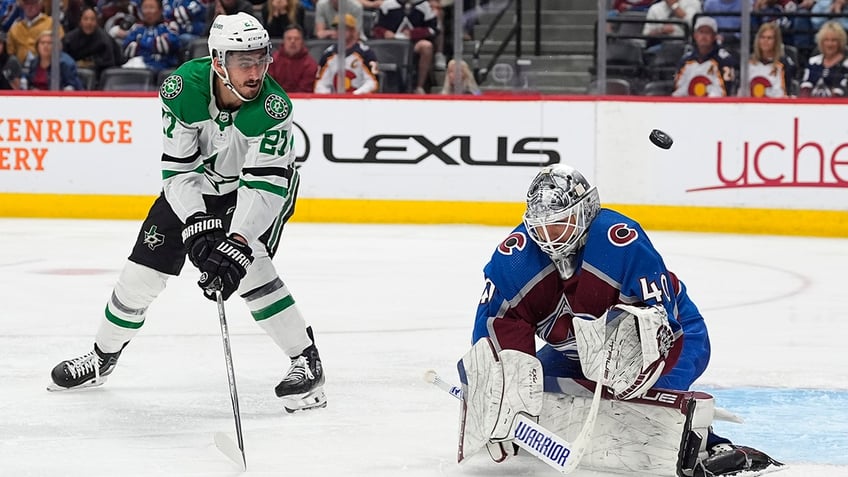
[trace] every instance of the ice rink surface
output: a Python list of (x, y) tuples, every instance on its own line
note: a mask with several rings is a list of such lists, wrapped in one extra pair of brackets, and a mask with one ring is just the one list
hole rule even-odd
[[(481, 454), (460, 465), (455, 462), (458, 401), (422, 381), (423, 371), (432, 368), (455, 382), (455, 362), (468, 350), (474, 312), (482, 289), (481, 269), (508, 227), (338, 225), (290, 223), (275, 262), (315, 333), (326, 371), (328, 408), (287, 416), (272, 391), (289, 362), (255, 323), (240, 300), (231, 298), (227, 306), (250, 475), (341, 476), (541, 476), (557, 474), (531, 456), (520, 456), (497, 465)], [(214, 432), (234, 433), (216, 306), (201, 296), (193, 268), (174, 280), (149, 310), (145, 326), (125, 351), (106, 385), (78, 392), (46, 393), (50, 369), (60, 361), (89, 351), (107, 299), (137, 232), (138, 221), (1, 220), (0, 225), (0, 476), (231, 476), (240, 472), (213, 444)], [(719, 432), (739, 443), (754, 446), (792, 465), (778, 477), (848, 477), (848, 367), (845, 270), (848, 265), (848, 240), (832, 239), (653, 232), (650, 236), (672, 270), (682, 279), (707, 320), (713, 347), (711, 365), (694, 387), (714, 393), (718, 404), (747, 419), (743, 425), (720, 423)], [(574, 476), (597, 476), (580, 470)]]

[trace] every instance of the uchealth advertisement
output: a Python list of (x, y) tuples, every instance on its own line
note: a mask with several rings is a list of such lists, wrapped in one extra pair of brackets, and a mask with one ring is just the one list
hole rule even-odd
[[(603, 197), (616, 203), (730, 207), (848, 211), (848, 128), (844, 119), (848, 113), (848, 104), (733, 103), (668, 103), (653, 105), (641, 103), (598, 103), (597, 155), (597, 173)], [(662, 129), (675, 140), (670, 150), (658, 149), (647, 138), (652, 127)]]
[[(635, 98), (621, 101), (513, 96), (479, 100), (296, 97), (293, 101), (295, 148), (302, 177), (298, 220), (337, 220), (322, 212), (345, 205), (341, 219), (367, 201), (380, 204), (352, 221), (405, 221), (407, 216), (381, 211), (418, 206), (432, 223), (449, 216), (473, 223), (508, 211), (503, 224), (514, 222), (530, 180), (543, 165), (565, 163), (580, 169), (599, 189), (603, 204), (638, 211), (640, 220), (662, 219), (661, 227), (691, 229), (685, 223), (710, 212), (724, 220), (728, 210), (770, 211), (772, 221), (792, 218), (773, 214), (803, 210), (816, 221), (830, 221), (839, 234), (848, 234), (845, 210), (848, 203), (848, 132), (844, 125), (848, 104), (785, 102), (752, 103), (659, 101)], [(8, 196), (21, 193), (34, 200), (45, 194), (87, 199), (80, 213), (96, 209), (96, 198), (113, 203), (119, 198), (152, 197), (159, 193), (162, 124), (158, 99), (153, 95), (141, 97), (73, 96), (0, 96), (0, 190), (6, 215), (38, 214), (37, 208), (20, 212)], [(662, 129), (675, 140), (670, 150), (657, 148), (647, 138), (653, 128)], [(738, 215), (734, 223), (747, 224), (752, 216)], [(99, 217), (110, 217), (105, 207)], [(734, 224), (725, 230), (743, 230)]]

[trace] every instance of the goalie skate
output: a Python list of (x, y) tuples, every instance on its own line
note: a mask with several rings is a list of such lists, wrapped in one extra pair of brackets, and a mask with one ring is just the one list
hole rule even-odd
[(721, 476), (752, 477), (786, 469), (785, 465), (775, 460), (761, 451), (749, 447), (730, 444), (717, 444), (709, 452), (709, 456), (701, 461), (694, 470), (693, 477), (716, 477)]
[(121, 351), (114, 353), (103, 353), (95, 343), (93, 350), (83, 356), (69, 360), (62, 361), (53, 368), (51, 375), (53, 383), (47, 386), (47, 391), (63, 391), (81, 389), (99, 386), (106, 382), (106, 378), (114, 369)]
[(313, 344), (292, 360), (291, 365), (283, 379), (275, 388), (275, 394), (282, 399), (284, 408), (289, 414), (301, 410), (313, 409), (326, 407), (327, 401), (323, 388), (325, 378), (320, 358), (316, 347)]

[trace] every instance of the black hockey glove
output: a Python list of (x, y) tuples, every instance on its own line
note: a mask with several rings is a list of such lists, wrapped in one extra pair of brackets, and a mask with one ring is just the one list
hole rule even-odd
[(189, 217), (186, 221), (185, 226), (182, 232), (182, 238), (188, 259), (197, 269), (207, 259), (215, 246), (226, 237), (222, 219), (214, 215), (203, 212), (198, 212)]
[(220, 289), (224, 300), (228, 299), (237, 289), (242, 278), (246, 275), (247, 269), (253, 261), (252, 249), (247, 245), (230, 237), (219, 242), (211, 252), (206, 260), (198, 267), (202, 273), (198, 284), (203, 290), (206, 297), (211, 300), (216, 301), (215, 291)]

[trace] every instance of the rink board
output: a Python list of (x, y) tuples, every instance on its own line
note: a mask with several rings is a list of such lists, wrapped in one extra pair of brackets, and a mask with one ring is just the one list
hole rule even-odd
[[(838, 236), (848, 236), (848, 145), (840, 128), (846, 105), (820, 102), (703, 102), (643, 100), (612, 101), (575, 97), (498, 97), (488, 100), (409, 99), (405, 97), (325, 98), (294, 97), (295, 145), (302, 182), (295, 220), (316, 222), (513, 224), (520, 220), (525, 187), (541, 166), (557, 163), (573, 164), (598, 185), (603, 204), (630, 214), (652, 229)], [(158, 100), (152, 96), (17, 95), (0, 97), (0, 216), (141, 219), (160, 188), (161, 123)], [(646, 138), (653, 127), (664, 129), (676, 140), (670, 151), (656, 148)]]

